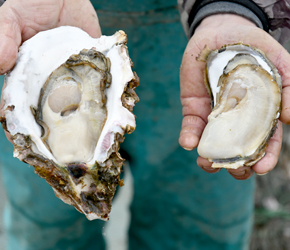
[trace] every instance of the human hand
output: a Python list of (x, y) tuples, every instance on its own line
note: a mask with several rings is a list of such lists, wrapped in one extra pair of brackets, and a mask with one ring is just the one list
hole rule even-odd
[[(22, 42), (30, 38), (39, 32), (61, 26), (68, 25), (78, 27), (82, 29), (92, 36), (96, 38), (101, 36), (101, 30), (99, 24), (97, 15), (89, 0), (28, 0), (24, 1), (20, 0), (9, 0), (0, 7), (0, 75), (12, 69), (17, 59), (18, 49)], [(9, 133), (5, 132), (7, 138), (13, 143)], [(3, 107), (4, 103), (1, 97), (1, 103), (0, 108)], [(5, 89), (5, 83), (3, 87)]]
[(0, 8), (0, 75), (13, 68), (16, 61), (19, 47), (21, 43), (35, 35), (38, 32), (65, 25), (75, 26), (81, 28), (93, 37), (101, 37), (101, 31), (97, 15), (89, 0), (28, 0), (24, 1), (20, 0), (8, 0)]
[[(247, 44), (260, 49), (265, 52), (270, 61), (276, 66), (281, 76), (283, 84), (282, 99), (282, 110), (276, 131), (273, 137), (269, 141), (265, 156), (252, 167), (241, 167), (238, 169), (229, 169), (228, 171), (234, 178), (242, 180), (250, 178), (255, 171), (258, 174), (265, 174), (274, 168), (278, 160), (282, 141), (282, 127), (281, 122), (290, 124), (290, 64), (289, 66), (290, 56), (286, 50), (275, 40), (267, 33), (256, 27), (256, 25), (247, 19), (233, 14), (217, 14), (205, 18), (198, 27), (190, 40), (184, 53), (180, 71), (181, 102), (183, 107), (183, 119), (179, 142), (182, 147), (188, 150), (196, 148), (205, 126), (207, 122), (207, 116), (211, 113), (210, 102), (210, 98), (204, 84), (204, 75), (205, 63), (196, 61), (196, 58), (206, 44), (211, 49), (218, 49), (224, 45), (240, 42)], [(207, 172), (212, 173), (218, 172), (220, 169), (211, 168), (211, 163), (206, 159), (198, 156), (197, 163), (201, 168)]]

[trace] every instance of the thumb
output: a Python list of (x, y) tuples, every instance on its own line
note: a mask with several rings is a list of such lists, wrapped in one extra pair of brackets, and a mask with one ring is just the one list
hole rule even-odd
[(10, 0), (3, 4), (0, 9), (0, 56), (0, 74), (5, 73), (13, 67), (17, 58), (18, 48), (22, 42), (30, 38), (41, 31), (64, 25), (68, 25), (78, 27), (89, 33), (92, 37), (97, 37), (101, 36), (101, 32), (97, 15), (92, 5), (89, 0), (85, 0), (81, 1), (77, 0), (65, 0), (61, 1), (55, 0), (48, 1), (32, 0), (28, 1), (14, 0)]
[(0, 74), (3, 74), (9, 70), (13, 67), (16, 61), (18, 52), (18, 48), (21, 43), (21, 31), (18, 17), (16, 15), (13, 11), (12, 8), (8, 8), (8, 3), (4, 3), (0, 9), (0, 21), (1, 25), (0, 34), (0, 70)]

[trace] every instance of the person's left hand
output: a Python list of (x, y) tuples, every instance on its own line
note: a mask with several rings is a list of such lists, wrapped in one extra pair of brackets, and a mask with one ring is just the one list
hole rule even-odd
[[(205, 18), (198, 27), (190, 40), (184, 53), (180, 73), (181, 102), (183, 107), (183, 117), (182, 127), (179, 140), (180, 145), (187, 150), (191, 150), (197, 147), (201, 136), (207, 122), (207, 116), (211, 113), (210, 102), (210, 98), (204, 84), (204, 75), (205, 63), (196, 61), (196, 58), (206, 44), (211, 49), (218, 49), (224, 45), (242, 42), (262, 50), (277, 68), (282, 78), (283, 85), (282, 100), (282, 111), (275, 134), (269, 141), (265, 156), (252, 167), (243, 167), (227, 170), (233, 177), (240, 180), (247, 179), (255, 172), (258, 174), (265, 174), (274, 168), (278, 160), (282, 141), (282, 127), (281, 122), (290, 124), (290, 55), (282, 46), (267, 33), (261, 29), (256, 27), (254, 23), (242, 17), (232, 14), (217, 14)], [(214, 173), (220, 170), (211, 168), (211, 163), (206, 159), (199, 157), (196, 163), (204, 170), (210, 173)]]

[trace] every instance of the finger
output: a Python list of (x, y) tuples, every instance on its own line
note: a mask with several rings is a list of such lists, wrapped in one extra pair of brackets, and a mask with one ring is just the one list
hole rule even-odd
[(15, 14), (21, 19), (20, 21), (22, 36), (22, 40), (25, 41), (41, 31), (67, 25), (81, 28), (93, 37), (99, 37), (101, 33), (97, 15), (90, 1), (86, 0), (81, 1), (77, 0), (65, 0), (61, 1), (57, 0), (52, 0), (48, 1), (44, 0), (32, 0), (24, 2), (20, 0), (10, 0), (11, 4), (10, 8), (14, 9)]
[(196, 116), (185, 116), (183, 119), (181, 132), (180, 133), (179, 142), (180, 146), (187, 150), (191, 150), (197, 147), (200, 138), (204, 128), (206, 124), (200, 117)]
[[(249, 167), (244, 167), (246, 166), (235, 169), (227, 169), (227, 170), (231, 176), (232, 175), (235, 179), (240, 180), (245, 180), (251, 177), (254, 173), (254, 171)], [(213, 164), (206, 159), (201, 157), (198, 157), (197, 162), (198, 166), (202, 168), (205, 171), (209, 173), (215, 173), (220, 171), (222, 169), (220, 168), (212, 168), (211, 165)]]
[(278, 70), (281, 77), (282, 83), (282, 107), (281, 114), (279, 119), (284, 123), (286, 124), (290, 124), (290, 97), (289, 99), (290, 93), (290, 65), (289, 63), (290, 59), (290, 55), (280, 44), (275, 41), (269, 41), (272, 46), (271, 45), (271, 50), (267, 51), (265, 48), (265, 52), (270, 61), (275, 65)]
[(97, 14), (93, 6), (89, 0), (85, 0), (81, 1), (77, 0), (64, 0), (64, 2), (62, 10), (60, 17), (60, 21), (57, 26), (65, 25), (69, 25), (78, 27), (82, 29), (87, 32), (91, 37), (97, 38), (101, 36), (101, 30), (98, 19)]
[[(207, 117), (211, 111), (210, 106), (210, 98), (204, 84), (204, 68), (205, 64), (196, 61), (197, 49), (193, 49), (190, 44), (184, 54), (180, 73), (181, 97), (181, 101), (183, 108), (183, 115), (184, 117), (179, 139), (179, 143), (184, 149), (191, 150), (197, 146), (201, 135), (207, 121)], [(193, 70), (195, 73), (191, 74)], [(196, 68), (200, 68), (197, 71)]]
[[(228, 173), (238, 180), (245, 180), (251, 177), (254, 173), (254, 172), (251, 167), (248, 167), (244, 166), (237, 169), (227, 169)], [(220, 168), (212, 168), (211, 165), (213, 164), (206, 159), (201, 157), (198, 157), (197, 162), (198, 166), (208, 173), (215, 173), (220, 171), (222, 169)]]
[(278, 125), (275, 133), (271, 139), (269, 141), (268, 146), (266, 150), (266, 155), (251, 168), (258, 174), (264, 174), (270, 171), (276, 166), (281, 148), (282, 142), (282, 126), (281, 122), (278, 122)]
[(211, 173), (216, 173), (220, 171), (222, 169), (220, 168), (212, 168), (211, 165), (213, 164), (206, 159), (199, 156), (197, 160), (197, 162), (198, 166), (206, 172)]
[(207, 122), (207, 117), (211, 110), (210, 107), (210, 98), (197, 98), (188, 98), (184, 98), (181, 100), (183, 107), (183, 114), (184, 118), (182, 124), (182, 128), (180, 133), (179, 142), (181, 146), (187, 150), (191, 150), (197, 146), (202, 133), (205, 126)]
[[(254, 173), (254, 172), (250, 167), (246, 167), (244, 166), (237, 169), (227, 169), (228, 173), (238, 180), (245, 180), (251, 177)], [(209, 173), (215, 173), (220, 171), (222, 169), (220, 168), (212, 168), (211, 165), (213, 164), (206, 159), (201, 157), (198, 157), (197, 162), (198, 166), (200, 167), (205, 171)]]
[[(280, 118), (278, 119), (282, 120), (280, 121), (286, 124), (290, 124), (290, 86), (285, 86), (282, 91), (282, 108)], [(286, 81), (285, 79), (285, 84), (289, 84)], [(289, 75), (289, 79), (290, 81), (290, 77)], [(287, 80), (288, 82), (288, 79)]]
[(211, 100), (208, 95), (207, 97), (191, 97), (183, 98), (181, 101), (182, 107), (183, 105), (183, 109), (182, 111), (184, 116), (192, 115), (200, 117), (206, 124), (207, 122), (207, 118), (211, 111), (210, 102), (211, 104)]
[(21, 42), (21, 32), (19, 23), (19, 19), (16, 17), (11, 8), (7, 8), (8, 4), (6, 3), (1, 6), (0, 11), (0, 21), (1, 25), (0, 34), (0, 70), (0, 74), (3, 74), (9, 70), (13, 67), (16, 61), (18, 52), (18, 48)]
[(201, 50), (201, 49), (194, 44), (194, 39), (189, 41), (189, 43), (184, 53), (180, 69), (180, 83), (181, 87), (180, 92), (181, 98), (194, 97), (209, 97), (208, 93), (205, 87), (204, 81), (204, 77), (205, 63), (196, 61), (196, 57), (197, 57)]
[(237, 169), (227, 169), (227, 172), (233, 177), (238, 180), (245, 180), (250, 178), (254, 173), (254, 172), (251, 167), (248, 167), (244, 166), (242, 167), (241, 167)]

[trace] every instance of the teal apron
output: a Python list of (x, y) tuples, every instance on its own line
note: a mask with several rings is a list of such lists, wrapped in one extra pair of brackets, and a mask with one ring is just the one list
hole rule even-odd
[[(92, 2), (97, 10), (103, 35), (111, 35), (117, 30), (122, 29), (127, 33), (129, 51), (135, 70), (140, 78), (140, 86), (136, 89), (141, 101), (133, 108), (137, 118), (137, 128), (133, 134), (127, 135), (122, 147), (129, 155), (131, 168), (134, 178), (134, 199), (131, 206), (132, 218), (129, 234), (129, 246), (131, 250), (185, 250), (189, 249), (206, 250), (235, 250), (246, 249), (251, 232), (253, 205), (254, 178), (244, 181), (236, 181), (225, 170), (215, 174), (204, 173), (196, 164), (197, 153), (185, 151), (178, 144), (178, 139), (182, 117), (179, 93), (179, 67), (187, 41), (181, 26), (175, 0), (145, 0), (141, 1), (125, 0)], [(58, 200), (49, 186), (41, 179), (33, 173), (33, 168), (22, 163), (17, 159), (12, 159), (12, 146), (7, 142), (1, 130), (1, 156), (2, 174), (9, 201), (5, 213), (5, 225), (8, 236), (7, 250), (38, 250), (51, 249), (74, 250), (105, 249), (102, 235), (103, 221), (89, 221), (74, 209)]]

